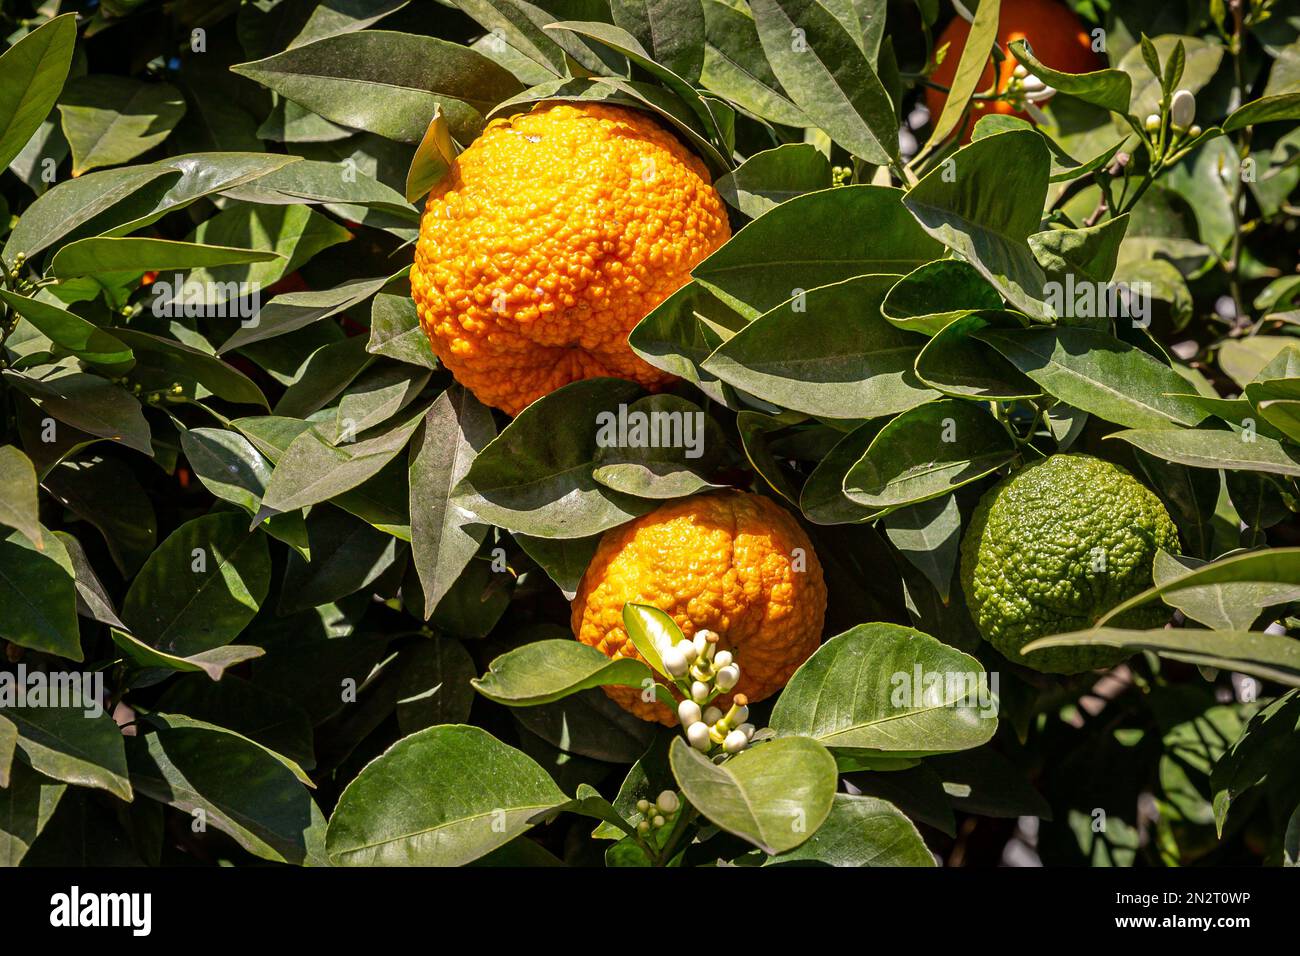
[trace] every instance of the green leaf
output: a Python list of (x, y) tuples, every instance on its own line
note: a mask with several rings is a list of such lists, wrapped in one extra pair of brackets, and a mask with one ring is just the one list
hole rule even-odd
[(20, 763), (15, 766), (11, 781), (3, 780), (4, 788), (0, 788), (0, 867), (17, 867), (34, 841), (45, 827), (66, 790), (66, 785), (53, 782)]
[(718, 765), (690, 747), (682, 737), (676, 737), (670, 748), (671, 769), (687, 800), (715, 825), (756, 845), (768, 854), (777, 854), (803, 844), (820, 827), (830, 812), (838, 779), (834, 759), (820, 743), (806, 737), (788, 737), (753, 746)]
[(1265, 123), (1300, 119), (1300, 92), (1289, 92), (1263, 97), (1243, 105), (1232, 112), (1221, 126), (1224, 133), (1231, 133), (1248, 127)]
[(423, 617), (429, 617), (481, 545), (489, 528), (474, 522), (452, 502), (451, 491), (469, 471), (475, 457), (496, 437), (496, 426), (489, 409), (458, 385), (453, 385), (430, 406), (412, 440), (409, 474), (412, 556), (424, 596)]
[(56, 345), (89, 363), (113, 367), (125, 367), (133, 359), (132, 350), (119, 339), (77, 315), (44, 301), (0, 289), (0, 299), (33, 325)]
[[(828, 189), (791, 199), (747, 226), (695, 268), (691, 275), (745, 315), (753, 318), (791, 299), (798, 292), (869, 274), (903, 274), (942, 255), (942, 245), (925, 234), (903, 207), (903, 191), (888, 187), (860, 185)], [(866, 221), (873, 225), (869, 230), (859, 226)]]
[(834, 796), (830, 814), (813, 835), (801, 846), (769, 858), (764, 866), (819, 864), (848, 867), (934, 867), (935, 861), (912, 821), (890, 802), (872, 797), (838, 793)]
[[(100, 171), (82, 177), (61, 182), (35, 200), (25, 211), (6, 241), (3, 256), (11, 261), (19, 253), (30, 261), (41, 251), (155, 181), (166, 177), (169, 183), (175, 183), (180, 178), (180, 170), (159, 164)], [(290, 157), (275, 157), (286, 161)]]
[[(961, 50), (958, 64), (940, 115), (935, 121), (922, 153), (935, 144), (943, 143), (958, 127), (965, 115), (972, 96), (979, 90), (982, 79), (989, 67), (990, 54), (998, 38), (1001, 2), (980, 3)], [(946, 54), (951, 56), (953, 51), (949, 49)]]
[(748, 112), (772, 122), (795, 127), (813, 126), (813, 121), (791, 101), (773, 72), (764, 54), (753, 17), (747, 9), (735, 6), (725, 0), (703, 0), (706, 29), (706, 43), (700, 83), (707, 89), (735, 103)]
[[(542, 768), (521, 752), (501, 743), (478, 727), (458, 725), (434, 726), (402, 739), (363, 769), (344, 790), (329, 823), (327, 847), (333, 865), (383, 865), (456, 866), (475, 860), (526, 831), (535, 815), (567, 801), (565, 796)], [(476, 769), (471, 776), (462, 772), (467, 766)]]
[(217, 512), (186, 522), (163, 541), (132, 582), (122, 606), (121, 617), (136, 638), (157, 650), (183, 658), (231, 643), (255, 615), (267, 593), (270, 575), (270, 562), (265, 536), (249, 530), (246, 516), (236, 512)]
[(1100, 626), (1093, 629), (1038, 639), (1022, 648), (1022, 653), (1050, 647), (1085, 646), (1118, 647), (1152, 651), (1161, 656), (1203, 667), (1214, 667), (1249, 674), (1295, 687), (1300, 687), (1300, 641), (1279, 635), (1236, 630), (1203, 630), (1181, 629), (1131, 630)]
[(593, 478), (607, 488), (643, 498), (664, 499), (684, 496), (726, 486), (710, 481), (709, 477), (733, 462), (726, 436), (721, 427), (695, 404), (677, 396), (661, 394), (638, 399), (627, 407), (628, 444), (601, 444), (594, 460)]
[(523, 89), (510, 73), (476, 51), (456, 43), (427, 36), (378, 30), (367, 30), (320, 39), (261, 60), (232, 66), (232, 71), (261, 84), (333, 122), (403, 142), (419, 143), (427, 130), (427, 119), (440, 106), (454, 138), (466, 143), (481, 131), (484, 115), (498, 103)]
[(456, 157), (456, 149), (440, 104), (435, 107), (433, 116), (416, 150), (405, 180), (405, 198), (413, 204), (429, 193), (451, 169)]
[(71, 562), (62, 543), (52, 535), (38, 535), (40, 551), (22, 532), (15, 532), (0, 541), (0, 605), (5, 609), (0, 618), (0, 637), (18, 645), (76, 661), (83, 660), (76, 610), (76, 592)]
[(1225, 50), (1218, 40), (1172, 34), (1165, 34), (1152, 39), (1142, 38), (1145, 42), (1128, 50), (1116, 66), (1131, 77), (1133, 85), (1129, 103), (1125, 112), (1141, 119), (1153, 113), (1161, 113), (1163, 71), (1159, 64), (1160, 58), (1169, 58), (1177, 45), (1183, 44), (1185, 66), (1179, 86), (1196, 94), (1217, 75)]
[(66, 14), (51, 19), (22, 37), (0, 56), (0, 114), (0, 170), (7, 168), (43, 123), (59, 96), (71, 65), (77, 33), (75, 14)]
[(998, 704), (984, 670), (977, 660), (915, 629), (887, 623), (862, 624), (827, 641), (796, 671), (772, 710), (771, 726), (780, 736), (801, 735), (811, 737), (830, 747), (887, 752), (895, 756), (922, 756), (974, 748), (990, 740), (996, 730)]
[(667, 613), (653, 606), (628, 602), (622, 608), (622, 619), (625, 630), (637, 651), (655, 672), (671, 680), (663, 664), (662, 655), (665, 650), (684, 640), (681, 630)]
[(1041, 298), (1046, 279), (1028, 247), (1028, 236), (1038, 230), (1041, 210), (1047, 193), (1051, 156), (1041, 136), (1033, 130), (1011, 130), (971, 142), (936, 167), (909, 191), (902, 201), (929, 234), (963, 256), (1017, 308), (1034, 318), (1047, 316)]
[(218, 352), (223, 353), (294, 331), (342, 312), (367, 300), (405, 273), (405, 269), (394, 276), (349, 280), (331, 289), (284, 293), (263, 306), (254, 320), (244, 324), (219, 347)]
[(438, 724), (461, 723), (468, 719), (474, 700), (474, 691), (471, 685), (477, 671), (475, 663), (462, 643), (446, 636), (419, 643), (403, 651), (400, 658), (401, 668), (398, 684), (397, 719), (402, 734), (407, 735)]
[(18, 447), (11, 445), (0, 446), (0, 524), (20, 531), (38, 549), (43, 547), (43, 538), (39, 521), (39, 510), (36, 473), (31, 461)]
[(1194, 600), (1205, 596), (1207, 588), (1224, 587), (1235, 590), (1237, 585), (1290, 586), (1300, 579), (1300, 548), (1273, 548), (1260, 551), (1240, 552), (1185, 570), (1181, 573), (1171, 576), (1118, 605), (1100, 619), (1097, 625), (1103, 625), (1129, 610), (1147, 603), (1158, 596), (1170, 604), (1187, 596)]
[[(1029, 244), (1037, 261), (1055, 281), (1063, 281), (1065, 276), (1073, 275), (1072, 284), (1088, 282), (1100, 284), (1108, 283), (1114, 275), (1120, 249), (1129, 221), (1129, 214), (1125, 213), (1094, 226), (1075, 229), (1055, 229), (1033, 234), (1029, 238)], [(1072, 304), (1071, 308), (1057, 309), (1058, 317), (1074, 319)]]
[(1192, 467), (1245, 471), (1255, 471), (1300, 478), (1300, 453), (1273, 439), (1260, 435), (1223, 430), (1158, 428), (1154, 429), (1135, 429), (1116, 432), (1106, 437), (1122, 440), (1152, 455)]
[(751, 155), (738, 167), (717, 180), (714, 187), (726, 201), (749, 217), (757, 218), (781, 203), (804, 194), (828, 188), (832, 185), (830, 163), (825, 154), (809, 143), (789, 143)]
[(651, 510), (655, 503), (612, 491), (596, 482), (592, 474), (598, 447), (597, 438), (600, 415), (640, 397), (641, 389), (627, 381), (596, 377), (571, 383), (527, 406), (475, 459), (469, 471), (454, 491), (454, 504), (487, 523), (539, 537), (575, 538), (595, 534)]
[(376, 295), (372, 304), (370, 334), (366, 349), (368, 353), (387, 357), (409, 364), (423, 366), (432, 370), (438, 368), (439, 364), (431, 349), (428, 338), (420, 324), (416, 307), (410, 296), (381, 293)]
[(185, 113), (185, 101), (180, 91), (170, 84), (162, 82), (145, 82), (119, 75), (102, 74), (84, 76), (68, 81), (58, 104), (64, 133), (71, 147), (74, 177), (96, 168), (126, 163), (164, 141)]
[(976, 333), (976, 337), (990, 344), (1053, 397), (1099, 417), (1130, 428), (1173, 428), (1179, 425), (1195, 425), (1207, 415), (1185, 395), (1192, 390), (1181, 376), (1146, 352), (1102, 332), (1086, 328), (1062, 327), (1016, 331), (989, 330)]
[(121, 730), (109, 715), (80, 707), (4, 707), (0, 713), (15, 725), (18, 731), (18, 749), (32, 769), (54, 779), (77, 786), (102, 789), (125, 801), (133, 800), (132, 784), (129, 780)]
[[(1164, 602), (1180, 610), (1187, 616), (1213, 629), (1246, 631), (1267, 608), (1279, 607), (1300, 598), (1300, 561), (1294, 561), (1289, 569), (1295, 576), (1294, 580), (1230, 580), (1162, 592), (1161, 597)], [(1205, 567), (1209, 562), (1158, 551), (1154, 563), (1154, 582), (1156, 587), (1171, 585), (1189, 571)]]
[(138, 273), (149, 271), (184, 270), (238, 263), (265, 262), (282, 258), (278, 253), (251, 249), (207, 245), (158, 239), (94, 237), (80, 240), (63, 247), (54, 257), (50, 266), (51, 273), (64, 279), (82, 276), (119, 272)]
[(494, 659), (483, 677), (472, 681), (474, 689), (489, 699), (508, 706), (531, 706), (561, 699), (579, 691), (598, 686), (639, 686), (652, 675), (644, 663), (631, 658), (612, 660), (596, 649), (572, 640), (559, 639), (534, 642), (515, 649)]
[(309, 793), (284, 759), (239, 734), (199, 721), (157, 713), (141, 724), (142, 734), (129, 738), (128, 757), (133, 783), (142, 794), (229, 834), (241, 847), (261, 859), (303, 865), (323, 865), (325, 820)]
[(924, 339), (898, 329), (885, 320), (879, 307), (898, 277), (879, 275), (859, 277), (809, 291), (765, 313), (720, 347), (702, 367), (734, 387), (783, 407), (823, 417), (846, 419), (891, 415), (912, 408), (936, 396), (916, 378), (912, 368)]
[(920, 266), (898, 280), (886, 295), (880, 310), (887, 320), (902, 329), (934, 335), (953, 320), (972, 311), (1002, 309), (1002, 297), (973, 266), (961, 260), (941, 259)]
[(261, 515), (292, 511), (328, 500), (357, 487), (377, 474), (404, 449), (424, 416), (422, 412), (418, 415), (388, 424), (369, 437), (335, 444), (318, 425), (304, 431), (295, 438), (277, 462), (262, 503)]
[[(841, 21), (818, 0), (750, 0), (760, 40), (772, 70), (792, 100), (839, 144), (851, 153), (874, 165), (899, 164), (898, 123), (892, 101), (858, 42)], [(800, 30), (807, 39), (797, 45), (791, 41), (795, 30)]]
[(613, 22), (633, 36), (655, 61), (692, 84), (699, 80), (704, 60), (705, 20), (700, 0), (611, 0)]
[(1296, 744), (1300, 723), (1300, 694), (1292, 690), (1268, 704), (1252, 717), (1244, 732), (1237, 738), (1211, 771), (1210, 780), (1214, 818), (1218, 835), (1222, 836), (1223, 827), (1231, 805), (1245, 792), (1262, 783), (1277, 784), (1279, 788), (1296, 785)]
[(1016, 453), (1015, 442), (995, 417), (969, 401), (949, 399), (922, 405), (895, 418), (874, 437), (866, 451), (845, 475), (843, 489), (850, 500), (876, 509), (909, 504), (944, 495), (955, 488), (981, 478), (1012, 459)]
[(1014, 365), (976, 335), (988, 329), (1007, 329), (1018, 331), (1023, 328), (1026, 319), (1019, 313), (995, 310), (956, 314), (944, 327), (938, 330), (916, 358), (915, 372), (921, 382), (947, 395), (967, 398), (1005, 400), (1041, 396), (1041, 389)]
[(7, 370), (3, 372), (4, 379), (32, 399), (49, 415), (81, 431), (118, 442), (149, 456), (153, 454), (150, 429), (138, 401), (126, 391), (97, 375), (48, 367), (39, 371), (39, 377)]
[(132, 686), (148, 686), (170, 675), (166, 672), (203, 673), (212, 681), (220, 681), (228, 669), (264, 655), (264, 649), (258, 646), (229, 644), (185, 656), (165, 653), (122, 631), (114, 628), (109, 631), (112, 640), (134, 666), (137, 672), (131, 676)]
[(151, 367), (167, 373), (175, 379), (191, 379), (219, 397), (232, 402), (257, 405), (268, 408), (267, 400), (258, 386), (242, 372), (211, 354), (174, 339), (125, 328), (114, 328), (114, 334), (133, 349), (143, 363), (143, 355), (147, 353)]
[(935, 587), (942, 601), (948, 604), (954, 570), (957, 562), (961, 528), (961, 517), (954, 494), (944, 496), (894, 511), (882, 518), (881, 523), (889, 540), (907, 560), (920, 570)]
[(1082, 74), (1066, 74), (1052, 69), (1033, 56), (1025, 39), (1016, 39), (1009, 44), (1008, 49), (1011, 55), (1033, 75), (1058, 91), (1116, 113), (1128, 114), (1132, 90), (1132, 78), (1128, 73), (1117, 69), (1105, 69)]

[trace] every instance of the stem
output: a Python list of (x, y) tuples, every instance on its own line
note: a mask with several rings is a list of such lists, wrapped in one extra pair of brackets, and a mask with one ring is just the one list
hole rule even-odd
[(683, 800), (683, 805), (676, 822), (662, 850), (650, 857), (656, 866), (663, 866), (670, 862), (676, 852), (676, 847), (687, 828), (699, 815), (699, 811), (692, 805)]

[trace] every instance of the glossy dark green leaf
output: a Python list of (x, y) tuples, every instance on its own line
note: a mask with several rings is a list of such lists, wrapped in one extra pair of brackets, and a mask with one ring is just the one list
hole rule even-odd
[(0, 56), (0, 169), (6, 168), (37, 131), (58, 99), (71, 65), (77, 34), (75, 15), (64, 15), (50, 19), (22, 37)]
[(1300, 450), (1261, 435), (1248, 435), (1225, 430), (1195, 429), (1143, 428), (1116, 432), (1107, 437), (1120, 439), (1152, 455), (1192, 467), (1261, 472), (1300, 478)]
[(68, 82), (59, 100), (62, 128), (72, 150), (74, 177), (99, 167), (126, 163), (164, 141), (185, 113), (185, 99), (174, 86), (164, 82), (147, 82), (112, 74), (96, 74), (79, 77)]
[(142, 733), (129, 739), (128, 758), (133, 783), (141, 793), (231, 836), (240, 846), (261, 859), (304, 865), (324, 865), (325, 820), (308, 791), (282, 759), (242, 735), (199, 721), (155, 713), (141, 728)]
[(483, 677), (473, 681), (474, 688), (482, 695), (496, 702), (510, 706), (528, 706), (551, 702), (588, 688), (600, 686), (640, 686), (651, 674), (645, 664), (632, 658), (612, 660), (599, 651), (576, 641), (558, 639), (527, 644), (495, 659)]
[(1128, 113), (1132, 89), (1132, 80), (1128, 73), (1115, 69), (1104, 69), (1082, 74), (1067, 74), (1054, 70), (1036, 58), (1031, 52), (1025, 39), (1015, 39), (1008, 46), (1008, 52), (1034, 76), (1058, 91), (1111, 111), (1122, 114)]
[(993, 284), (1013, 306), (1034, 318), (1046, 316), (1041, 298), (1046, 279), (1028, 247), (1028, 237), (1039, 230), (1040, 212), (1047, 193), (1051, 157), (1041, 137), (1033, 130), (1013, 130), (971, 142), (940, 164), (909, 191), (903, 202), (929, 234), (960, 254)]
[(5, 787), (0, 788), (0, 867), (17, 867), (52, 816), (66, 789), (64, 784), (56, 783), (18, 762), (13, 769), (12, 780), (4, 780)]
[(65, 548), (59, 540), (50, 534), (42, 534), (40, 551), (22, 532), (13, 532), (0, 541), (0, 604), (5, 610), (0, 616), (0, 637), (20, 646), (79, 661), (83, 659), (76, 612), (76, 592), (72, 567)]
[(421, 642), (402, 651), (396, 710), (399, 727), (405, 736), (435, 725), (463, 723), (468, 719), (474, 699), (472, 682), (476, 675), (476, 666), (462, 643), (446, 636)]
[(523, 533), (546, 537), (586, 537), (649, 511), (653, 503), (612, 491), (597, 483), (591, 474), (597, 451), (598, 415), (603, 412), (616, 414), (618, 405), (632, 402), (642, 393), (636, 385), (622, 380), (599, 378), (573, 382), (526, 407), (497, 438), (481, 451), (454, 492), (454, 504), (478, 516), (483, 521)]
[(255, 615), (269, 588), (270, 566), (266, 538), (259, 532), (249, 530), (247, 517), (240, 512), (217, 512), (185, 523), (162, 542), (133, 581), (122, 606), (121, 616), (135, 637), (160, 652), (186, 657), (231, 643)]
[(42, 543), (42, 534), (39, 519), (39, 510), (36, 473), (31, 460), (15, 445), (0, 446), (0, 525), (16, 529), (24, 534), (31, 543), (39, 547)]
[(6, 381), (36, 401), (42, 410), (60, 421), (87, 433), (119, 442), (148, 456), (153, 454), (149, 426), (143, 415), (139, 402), (126, 391), (97, 375), (48, 367), (39, 372), (37, 377), (8, 370), (3, 373)]
[(1001, 296), (975, 268), (963, 260), (943, 259), (922, 265), (896, 281), (887, 294), (880, 308), (886, 319), (902, 329), (933, 335), (953, 320), (973, 310), (998, 310), (1002, 308)]
[[(792, 199), (751, 223), (694, 269), (693, 276), (743, 313), (754, 318), (806, 290), (864, 275), (906, 273), (942, 255), (942, 245), (925, 234), (902, 205), (903, 192), (895, 188), (863, 185), (827, 189)], [(873, 224), (869, 230), (859, 226), (866, 221)]]
[(998, 702), (984, 669), (976, 659), (919, 631), (892, 623), (861, 624), (827, 641), (796, 671), (772, 710), (771, 727), (783, 736), (804, 734), (830, 747), (888, 752), (897, 756), (921, 756), (978, 747), (989, 740), (997, 728)]
[(881, 508), (914, 503), (937, 497), (980, 478), (1013, 459), (1016, 445), (1001, 423), (975, 403), (950, 399), (928, 403), (898, 416), (876, 435), (862, 457), (845, 475), (843, 488), (850, 500), (870, 507)]
[[(397, 742), (362, 771), (343, 792), (331, 818), (327, 842), (330, 861), (335, 865), (459, 865), (475, 860), (530, 828), (529, 819), (567, 800), (543, 769), (528, 757), (474, 726), (444, 725), (425, 729)], [(465, 776), (464, 767), (477, 768), (473, 776)]]
[(89, 706), (4, 707), (0, 713), (15, 725), (18, 731), (18, 750), (27, 764), (45, 776), (80, 787), (90, 787), (105, 790), (122, 800), (133, 800), (132, 784), (129, 780), (121, 730), (110, 716)]
[(1183, 396), (1193, 389), (1180, 375), (1144, 351), (1102, 332), (1084, 328), (1063, 327), (1054, 329), (1034, 329), (1015, 331), (987, 330), (976, 333), (976, 337), (992, 345), (1048, 394), (1101, 418), (1132, 428), (1174, 428), (1180, 425), (1196, 425), (1206, 414)]
[(433, 37), (377, 30), (369, 30), (324, 38), (264, 59), (231, 67), (237, 73), (262, 84), (334, 122), (404, 142), (419, 143), (436, 106), (442, 108), (454, 137), (464, 142), (473, 138), (481, 128), (483, 115), (502, 100), (522, 89), (511, 73), (469, 48)]
[(700, 0), (612, 0), (611, 7), (614, 23), (631, 34), (654, 59), (690, 83), (698, 82), (704, 61), (705, 21)]
[[(828, 8), (815, 0), (750, 0), (760, 40), (772, 70), (793, 101), (840, 145), (871, 164), (899, 163), (896, 113), (888, 94), (854, 34)], [(802, 43), (791, 42), (795, 30), (801, 31)]]
[(817, 741), (804, 736), (794, 736), (754, 745), (719, 765), (690, 747), (682, 737), (675, 738), (669, 754), (673, 773), (687, 800), (715, 825), (756, 845), (769, 855), (787, 851), (805, 842), (820, 827), (830, 813), (837, 783), (834, 757)]
[(944, 327), (938, 330), (916, 358), (915, 371), (920, 381), (943, 394), (971, 399), (1000, 400), (1037, 397), (1043, 390), (1002, 355), (975, 335), (988, 329), (1021, 330), (1026, 320), (1018, 313), (996, 310), (956, 313)]
[(961, 518), (955, 495), (951, 494), (894, 511), (882, 518), (881, 523), (889, 540), (900, 553), (927, 577), (944, 602), (948, 602), (958, 555), (958, 548), (961, 532)]
[(879, 306), (898, 277), (889, 275), (864, 276), (814, 289), (768, 311), (726, 342), (704, 364), (705, 369), (739, 389), (786, 408), (831, 418), (850, 419), (895, 414), (937, 397), (914, 376), (913, 365), (925, 339), (898, 329), (884, 319)]
[(773, 122), (796, 127), (813, 126), (813, 121), (792, 102), (776, 77), (764, 54), (753, 17), (749, 11), (722, 0), (703, 0), (707, 39), (701, 74), (701, 84), (707, 89), (742, 107), (746, 111)]
[(756, 153), (715, 183), (718, 192), (727, 202), (751, 218), (756, 218), (783, 202), (807, 193), (829, 188), (831, 184), (831, 167), (826, 155), (811, 144), (792, 143)]
[(811, 838), (800, 846), (770, 858), (764, 865), (822, 865), (852, 867), (933, 867), (934, 859), (911, 820), (889, 802), (873, 797), (837, 793), (834, 797), (830, 813)]
[(402, 362), (437, 369), (439, 364), (430, 347), (428, 337), (421, 326), (414, 302), (409, 296), (381, 293), (376, 295), (372, 303), (370, 335), (366, 350), (373, 354), (385, 356)]
[(157, 709), (165, 713), (180, 714), (234, 731), (288, 758), (309, 771), (315, 764), (310, 717), (298, 704), (288, 697), (240, 678), (228, 675), (218, 682), (195, 676), (181, 678), (169, 684), (159, 700)]

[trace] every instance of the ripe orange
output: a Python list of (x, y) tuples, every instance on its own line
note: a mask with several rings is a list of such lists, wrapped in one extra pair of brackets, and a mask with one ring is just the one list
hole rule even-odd
[[(1092, 39), (1081, 21), (1064, 5), (1054, 0), (1002, 0), (996, 41), (1007, 55), (999, 67), (997, 91), (1005, 91), (1018, 62), (1008, 52), (1009, 43), (1019, 39), (1026, 39), (1037, 59), (1059, 72), (1075, 73), (1090, 72), (1104, 65), (1092, 49)], [(945, 58), (930, 77), (933, 82), (950, 88), (971, 27), (961, 16), (954, 16), (938, 38), (936, 50), (949, 43)], [(1008, 102), (987, 103), (981, 100), (973, 104), (972, 123), (990, 112), (1014, 115), (1026, 119), (1030, 118), (1027, 113), (1015, 110)], [(944, 92), (928, 88), (925, 92), (927, 106), (933, 119), (937, 121), (948, 96)], [(985, 68), (976, 91), (983, 92), (992, 84), (994, 67), (991, 61)]]
[(527, 114), (494, 121), (456, 160), (451, 171), (430, 195), (423, 218), (411, 278), (414, 301), (434, 352), (459, 381), (484, 402), (514, 415), (534, 400), (570, 382), (596, 376), (626, 377), (654, 390), (673, 379), (635, 356), (626, 339), (637, 322), (688, 280), (691, 269), (730, 236), (726, 212), (702, 161), (644, 112), (595, 104), (543, 103)]
[[(733, 651), (742, 676), (734, 690), (757, 702), (777, 692), (820, 643), (827, 594), (820, 565), (805, 531), (789, 513), (766, 497), (731, 490), (673, 501), (604, 535), (580, 585), (572, 606), (572, 628), (577, 639), (613, 658), (640, 657), (624, 629), (622, 613), (625, 602), (653, 605), (670, 615), (688, 638), (701, 629), (711, 629), (720, 635), (719, 648)], [(609, 696), (637, 716), (670, 726), (677, 721), (667, 706), (642, 700), (639, 687), (609, 687)]]

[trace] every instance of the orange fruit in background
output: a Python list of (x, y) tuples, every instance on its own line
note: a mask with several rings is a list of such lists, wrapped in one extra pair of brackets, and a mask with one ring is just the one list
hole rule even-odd
[[(820, 643), (827, 596), (821, 567), (807, 534), (792, 515), (767, 497), (744, 492), (727, 491), (671, 501), (641, 518), (604, 533), (572, 604), (572, 628), (577, 639), (613, 658), (641, 658), (623, 627), (623, 605), (628, 602), (652, 605), (667, 613), (689, 638), (702, 628), (720, 635), (719, 649), (732, 650), (741, 672), (740, 681), (719, 707), (739, 692), (752, 702), (763, 700), (780, 690)], [(672, 726), (678, 721), (666, 705), (642, 701), (639, 687), (606, 687), (608, 696), (639, 717)]]
[[(999, 67), (997, 91), (1005, 91), (1018, 64), (1009, 51), (1009, 43), (1019, 39), (1026, 39), (1036, 59), (1059, 72), (1082, 73), (1101, 69), (1105, 64), (1092, 49), (1092, 39), (1086, 27), (1069, 8), (1055, 0), (1002, 0), (996, 41), (1007, 56)], [(934, 82), (949, 88), (955, 76), (963, 49), (970, 32), (970, 24), (959, 15), (953, 17), (936, 41), (936, 50), (950, 44), (945, 56), (930, 78)], [(972, 104), (972, 122), (989, 113), (1011, 114), (1029, 120), (1029, 114), (1015, 109), (1006, 101), (992, 103), (978, 102)], [(933, 121), (937, 121), (947, 99), (947, 94), (928, 87), (925, 91), (926, 103)], [(994, 65), (989, 61), (981, 77), (976, 92), (986, 91), (992, 85)]]
[(482, 401), (514, 415), (536, 399), (575, 380), (606, 375), (630, 379), (654, 391), (674, 380), (633, 354), (626, 335), (647, 314), (689, 279), (690, 270), (730, 236), (727, 214), (702, 161), (644, 112), (595, 104), (542, 103), (527, 114), (492, 121), (430, 194), (423, 217), (411, 277), (413, 297), (433, 350), (456, 378)]

